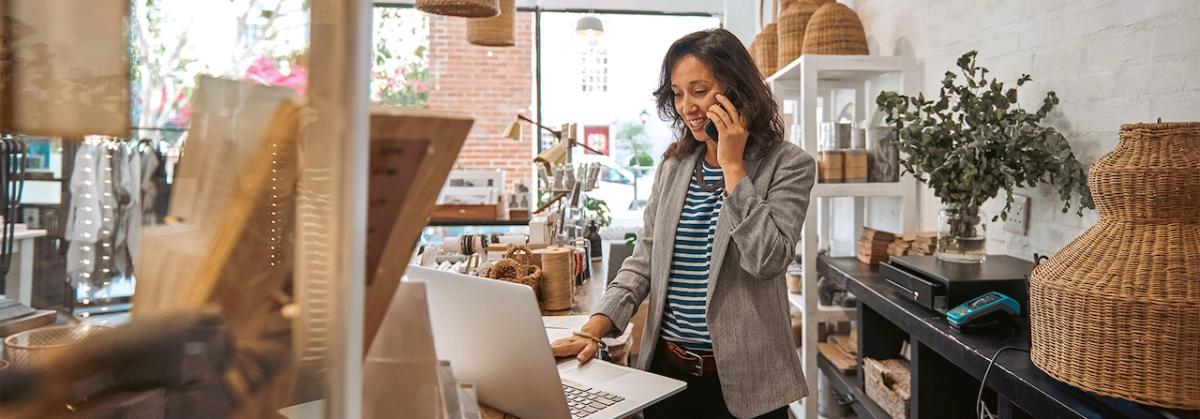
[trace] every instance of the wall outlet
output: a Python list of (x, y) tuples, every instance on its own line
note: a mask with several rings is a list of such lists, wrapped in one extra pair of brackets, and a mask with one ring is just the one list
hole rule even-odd
[(1023, 236), (1027, 234), (1029, 219), (1029, 211), (1030, 197), (1018, 194), (1014, 194), (1014, 200), (1008, 214), (1007, 219), (1004, 223), (1004, 231)]

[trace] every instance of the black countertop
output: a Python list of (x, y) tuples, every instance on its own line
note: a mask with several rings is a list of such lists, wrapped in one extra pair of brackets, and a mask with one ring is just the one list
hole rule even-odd
[(428, 227), (470, 226), (527, 226), (531, 220), (528, 219), (498, 220), (499, 219), (470, 220), (434, 220), (430, 219), (427, 224)]
[[(1023, 316), (1019, 319), (1020, 329), (1018, 333), (1000, 334), (960, 334), (952, 329), (942, 315), (924, 308), (903, 296), (883, 278), (878, 269), (861, 263), (856, 258), (825, 258), (832, 274), (844, 277), (849, 291), (857, 296), (861, 304), (868, 306), (964, 371), (978, 379), (983, 375), (991, 358), (1002, 346), (1014, 346), (1028, 350), (1031, 346), (1028, 318)], [(987, 379), (987, 386), (1035, 417), (1134, 418), (1200, 418), (1200, 411), (1168, 410), (1145, 406), (1129, 401), (1088, 393), (1056, 380), (1037, 368), (1032, 362), (1028, 353), (1009, 350), (999, 356)]]

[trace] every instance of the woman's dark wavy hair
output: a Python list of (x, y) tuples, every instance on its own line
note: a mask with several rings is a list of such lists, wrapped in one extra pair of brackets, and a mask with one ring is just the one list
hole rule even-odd
[(663, 59), (659, 86), (654, 93), (660, 118), (671, 123), (677, 134), (677, 138), (663, 154), (663, 158), (677, 157), (690, 154), (703, 144), (696, 140), (675, 109), (673, 92), (671, 86), (671, 73), (676, 63), (682, 58), (689, 55), (693, 56), (709, 67), (718, 80), (737, 92), (738, 97), (734, 105), (748, 124), (749, 136), (745, 153), (746, 158), (753, 159), (761, 157), (783, 139), (783, 121), (779, 115), (777, 102), (761, 76), (749, 53), (737, 37), (726, 29), (714, 29), (691, 33), (674, 42)]

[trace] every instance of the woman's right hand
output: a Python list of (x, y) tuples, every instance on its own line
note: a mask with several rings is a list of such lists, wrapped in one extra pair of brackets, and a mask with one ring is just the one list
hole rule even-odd
[[(584, 337), (574, 335), (553, 342), (551, 347), (554, 357), (558, 358), (576, 356), (580, 363), (587, 363), (599, 352), (599, 345), (595, 342)], [(580, 330), (593, 336), (602, 337), (606, 336), (613, 328), (613, 323), (606, 315), (596, 314), (590, 317), (588, 321)]]

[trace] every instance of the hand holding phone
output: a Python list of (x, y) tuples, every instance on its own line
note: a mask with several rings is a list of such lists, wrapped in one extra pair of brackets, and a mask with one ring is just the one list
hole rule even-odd
[[(719, 142), (719, 132), (713, 121), (709, 120), (703, 128), (705, 133), (715, 142)], [(727, 88), (723, 94), (730, 102), (736, 104), (736, 92), (730, 88)], [(724, 107), (718, 101), (718, 105)]]

